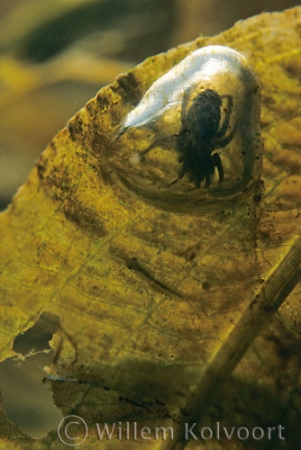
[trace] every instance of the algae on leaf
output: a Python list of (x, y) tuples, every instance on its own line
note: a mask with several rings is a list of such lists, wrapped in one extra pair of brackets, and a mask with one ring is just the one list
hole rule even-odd
[[(262, 448), (273, 443), (273, 448), (291, 448), (301, 443), (299, 427), (301, 402), (300, 361), (300, 287), (293, 288), (300, 282), (300, 225), (301, 144), (300, 102), (301, 88), (299, 72), (301, 8), (295, 8), (282, 13), (264, 14), (239, 23), (217, 37), (200, 39), (149, 59), (99, 92), (52, 141), (40, 157), (27, 182), (21, 187), (8, 210), (0, 216), (1, 249), (0, 260), (1, 325), (0, 336), (2, 360), (14, 355), (12, 348), (16, 337), (31, 327), (43, 313), (50, 313), (60, 319), (51, 344), (56, 351), (53, 366), (49, 367), (46, 378), (52, 387), (55, 402), (65, 415), (76, 414), (86, 420), (91, 431), (84, 445), (88, 449), (140, 448), (142, 443), (152, 449), (201, 448), (207, 445), (204, 441), (187, 440), (181, 435), (183, 423), (201, 422), (202, 426), (213, 427), (218, 422), (221, 427), (260, 427), (266, 432), (262, 440), (249, 439), (243, 443), (248, 449)], [(242, 202), (212, 208), (200, 214), (163, 210), (147, 202), (126, 186), (114, 172), (114, 167), (123, 165), (119, 153), (123, 143), (115, 138), (123, 119), (154, 81), (195, 49), (210, 44), (227, 45), (245, 54), (252, 62), (260, 80), (262, 92), (262, 133), (264, 140), (262, 191), (255, 189), (246, 193)], [(175, 431), (174, 440), (141, 440), (136, 442), (115, 439), (99, 441), (93, 423), (115, 423), (119, 422), (137, 422), (139, 427), (172, 426)], [(2, 441), (16, 449), (64, 448), (54, 431), (41, 442), (26, 438), (7, 421), (3, 409), (0, 429)], [(210, 448), (237, 448), (241, 441), (235, 433), (233, 438), (210, 439)], [(268, 440), (267, 427), (285, 426), (285, 442), (276, 433)]]

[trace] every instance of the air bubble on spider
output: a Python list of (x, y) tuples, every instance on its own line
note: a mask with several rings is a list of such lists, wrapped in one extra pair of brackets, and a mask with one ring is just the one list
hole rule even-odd
[(260, 134), (260, 91), (257, 77), (249, 66), (247, 59), (240, 53), (230, 48), (222, 46), (208, 46), (193, 52), (152, 84), (137, 106), (128, 113), (120, 127), (119, 138), (122, 150), (119, 155), (118, 162), (113, 164), (119, 176), (129, 188), (159, 206), (185, 210), (193, 205), (200, 207), (215, 204), (227, 198), (237, 198), (257, 182), (261, 171), (262, 149)]

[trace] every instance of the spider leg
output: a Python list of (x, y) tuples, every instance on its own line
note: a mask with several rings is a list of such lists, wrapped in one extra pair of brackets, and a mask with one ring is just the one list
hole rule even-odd
[(225, 116), (224, 121), (217, 133), (216, 136), (217, 139), (222, 138), (222, 137), (226, 132), (229, 126), (230, 117), (232, 112), (233, 104), (233, 97), (230, 95), (224, 95), (219, 98), (226, 98), (228, 102)]
[[(204, 188), (209, 188), (211, 181), (211, 177), (210, 173), (207, 173), (205, 179), (206, 180), (205, 183)], [(199, 187), (201, 186), (197, 186), (195, 187)]]
[[(216, 153), (212, 155), (212, 156), (213, 167), (216, 167), (218, 171), (219, 177), (219, 183), (223, 183), (222, 182), (224, 179), (224, 174), (222, 166), (221, 159), (219, 155), (219, 154)], [(207, 177), (206, 179), (206, 183), (207, 185)], [(206, 185), (204, 186), (206, 187)]]
[(183, 178), (186, 172), (186, 168), (182, 166), (182, 168), (178, 176), (178, 178), (177, 178), (167, 185), (167, 187), (170, 187), (176, 183)]
[(139, 154), (142, 156), (143, 156), (150, 152), (153, 149), (161, 145), (162, 144), (169, 144), (167, 143), (173, 144), (175, 140), (176, 140), (178, 135), (176, 134), (172, 134), (174, 135), (167, 136), (157, 140), (154, 142), (148, 147)]
[(236, 123), (233, 127), (231, 131), (227, 136), (222, 139), (218, 139), (218, 140), (214, 142), (214, 148), (220, 148), (224, 147), (231, 142), (237, 129), (238, 123)]
[(229, 127), (230, 118), (233, 106), (233, 97), (230, 95), (223, 95), (225, 96), (221, 96), (221, 98), (226, 98), (228, 102), (227, 109), (224, 121), (217, 133), (216, 138), (214, 142), (214, 147), (217, 148), (221, 148), (226, 146), (227, 144), (231, 142), (237, 129), (237, 121), (236, 123), (233, 127), (228, 136), (225, 136), (226, 133)]

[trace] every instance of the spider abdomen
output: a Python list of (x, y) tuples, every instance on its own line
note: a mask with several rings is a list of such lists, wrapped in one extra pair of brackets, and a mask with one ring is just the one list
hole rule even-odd
[(220, 121), (220, 107), (222, 103), (218, 94), (213, 89), (207, 89), (198, 95), (197, 95), (193, 101), (192, 105), (187, 111), (185, 119), (182, 124), (185, 131), (185, 129), (195, 136), (200, 141), (205, 141), (211, 138), (218, 130)]

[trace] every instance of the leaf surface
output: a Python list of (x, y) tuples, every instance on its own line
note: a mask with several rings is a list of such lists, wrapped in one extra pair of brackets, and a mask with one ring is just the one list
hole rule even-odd
[[(301, 440), (295, 421), (300, 417), (301, 390), (298, 367), (300, 363), (300, 286), (293, 289), (300, 281), (300, 212), (301, 196), (300, 45), (301, 9), (295, 8), (282, 13), (263, 14), (239, 23), (219, 36), (200, 39), (149, 59), (99, 92), (52, 141), (40, 157), (27, 182), (21, 187), (8, 210), (0, 216), (1, 252), (0, 256), (1, 278), (0, 286), (1, 304), (1, 360), (15, 355), (12, 349), (15, 338), (35, 324), (43, 313), (58, 316), (59, 322), (51, 344), (57, 352), (52, 367), (48, 367), (48, 381), (52, 386), (55, 402), (65, 415), (74, 413), (84, 418), (88, 424), (125, 421), (164, 426), (175, 424), (174, 442), (158, 440), (143, 441), (150, 448), (173, 449), (177, 443), (188, 448), (202, 448), (210, 443), (210, 448), (238, 448), (240, 438), (209, 441), (183, 440), (180, 432), (184, 422), (220, 423), (233, 426), (260, 427), (275, 426), (282, 421), (290, 432), (285, 444), (290, 448)], [(113, 163), (122, 164), (115, 135), (124, 117), (154, 81), (194, 49), (209, 44), (228, 45), (247, 54), (254, 66), (262, 85), (262, 133), (264, 141), (263, 179), (264, 189), (260, 200), (252, 194), (239, 204), (212, 209), (203, 214), (185, 214), (160, 209), (134, 194), (115, 176)], [(39, 442), (26, 438), (6, 421), (4, 410), (0, 436), (8, 440), (11, 449), (60, 448), (54, 432)], [(118, 448), (134, 449), (142, 444), (117, 440), (99, 442), (95, 429), (83, 448), (113, 449)], [(263, 441), (245, 441), (246, 448), (259, 448)], [(275, 435), (273, 443), (284, 443)], [(222, 386), (217, 399), (214, 393)], [(273, 403), (273, 413), (267, 407)]]

